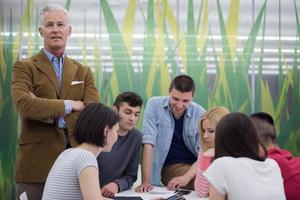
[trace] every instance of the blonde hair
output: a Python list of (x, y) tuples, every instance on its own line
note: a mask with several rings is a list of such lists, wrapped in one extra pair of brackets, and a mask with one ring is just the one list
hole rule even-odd
[(200, 141), (200, 145), (201, 149), (202, 152), (208, 149), (207, 145), (206, 147), (203, 137), (204, 139), (204, 132), (202, 126), (204, 120), (207, 119), (217, 124), (221, 119), (224, 116), (229, 113), (230, 113), (228, 109), (226, 107), (220, 106), (211, 109), (204, 113), (200, 119), (199, 124)]

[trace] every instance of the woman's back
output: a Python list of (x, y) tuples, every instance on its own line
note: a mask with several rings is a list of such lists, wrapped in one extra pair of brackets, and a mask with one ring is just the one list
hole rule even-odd
[(204, 173), (204, 174), (212, 185), (222, 194), (227, 194), (228, 200), (283, 200), (285, 199), (283, 183), (283, 180), (281, 176), (280, 170), (277, 164), (274, 160), (268, 159), (264, 161), (257, 161), (249, 158), (243, 157), (238, 158), (228, 157), (222, 157), (217, 159), (216, 159)]
[(50, 199), (83, 199), (79, 183), (79, 176), (80, 172), (88, 166), (93, 166), (98, 169), (97, 161), (95, 155), (91, 152), (88, 151), (81, 148), (72, 148), (66, 150), (60, 154), (49, 173), (44, 189), (43, 200)]

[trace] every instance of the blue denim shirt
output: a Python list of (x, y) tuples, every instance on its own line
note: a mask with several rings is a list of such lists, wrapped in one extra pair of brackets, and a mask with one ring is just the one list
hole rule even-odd
[[(161, 171), (169, 150), (171, 143), (173, 135), (175, 123), (172, 114), (172, 110), (170, 104), (170, 97), (153, 97), (149, 99), (145, 109), (142, 130), (143, 144), (151, 144), (154, 146), (153, 151), (153, 159), (151, 175), (151, 183), (154, 185), (161, 185), (160, 181), (161, 179)], [(205, 111), (205, 109), (196, 103), (192, 102), (188, 107), (185, 113), (184, 119), (183, 136), (184, 142), (187, 147), (197, 158), (200, 147), (199, 140), (200, 142), (198, 131), (198, 125), (200, 118)]]
[[(60, 62), (60, 66), (55, 65), (53, 61), (56, 57), (51, 53), (44, 48), (43, 49), (43, 50), (45, 54), (53, 66), (53, 68), (57, 76), (57, 79), (59, 84), (59, 88), (61, 87), (61, 83), (63, 71), (64, 60), (65, 54), (62, 56), (59, 62)], [(65, 110), (65, 114), (67, 115), (71, 113), (72, 111), (72, 106), (70, 101), (68, 100), (64, 100)], [(63, 117), (59, 117), (57, 123), (58, 128), (66, 128), (66, 124)]]

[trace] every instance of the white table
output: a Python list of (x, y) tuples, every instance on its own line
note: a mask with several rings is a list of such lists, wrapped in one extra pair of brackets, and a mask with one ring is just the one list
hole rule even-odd
[[(129, 190), (127, 190), (117, 194), (116, 196), (129, 196), (127, 197), (134, 196), (138, 196), (142, 198), (144, 200), (153, 200), (159, 198), (167, 198), (173, 195), (174, 193), (174, 191), (170, 191), (165, 187), (157, 187), (155, 186), (152, 190), (146, 193), (137, 193), (134, 188)], [(196, 191), (195, 193), (194, 191), (189, 194), (184, 196), (186, 200), (208, 200), (208, 198), (201, 198), (196, 195)]]

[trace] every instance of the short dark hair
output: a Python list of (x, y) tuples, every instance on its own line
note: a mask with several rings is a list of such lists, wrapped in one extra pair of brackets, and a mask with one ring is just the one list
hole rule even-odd
[(274, 144), (277, 142), (276, 131), (273, 118), (272, 117), (272, 116), (267, 113), (263, 112), (258, 112), (250, 115), (250, 117), (256, 129), (258, 136), (265, 145)]
[(269, 113), (261, 112), (257, 112), (250, 115), (251, 118), (257, 118), (266, 122), (269, 123), (269, 124), (274, 126), (274, 120), (271, 115), (267, 114)]
[(195, 89), (195, 85), (194, 81), (190, 76), (186, 75), (178, 75), (172, 80), (169, 88), (169, 92), (171, 92), (173, 88), (183, 93), (184, 92), (191, 92), (191, 90), (194, 96)]
[(81, 144), (85, 142), (91, 144), (102, 147), (104, 147), (106, 143), (106, 139), (104, 134), (104, 130), (107, 125), (110, 129), (111, 128), (120, 121), (119, 116), (110, 108), (100, 103), (92, 103), (87, 106), (84, 109), (80, 114), (76, 122), (74, 130), (74, 137), (77, 143)]
[[(266, 159), (267, 155), (267, 151), (259, 139), (257, 135), (256, 130), (249, 117), (245, 114), (238, 112), (234, 113), (230, 113), (226, 115), (221, 119), (217, 125), (216, 129), (215, 142), (215, 157), (216, 159), (220, 157), (227, 156), (236, 157), (247, 157), (255, 160), (262, 161)], [(264, 153), (263, 158), (260, 154), (260, 149), (263, 149)]]
[(122, 103), (128, 103), (129, 106), (133, 107), (137, 107), (137, 106), (141, 107), (143, 103), (143, 101), (141, 97), (137, 94), (133, 92), (129, 91), (125, 91), (125, 92), (120, 93), (116, 98), (113, 105), (119, 108), (120, 107)]

